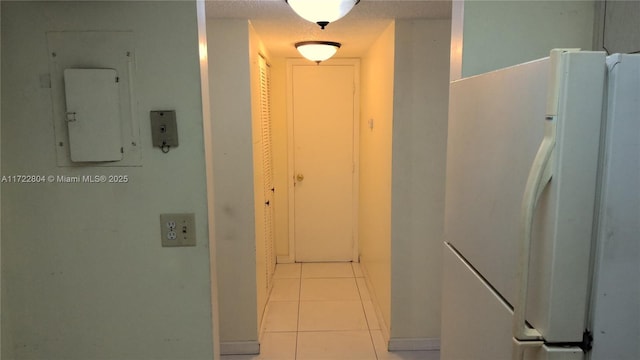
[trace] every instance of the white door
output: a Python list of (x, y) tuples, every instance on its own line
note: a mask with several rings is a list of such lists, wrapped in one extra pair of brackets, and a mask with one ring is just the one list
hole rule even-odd
[(260, 93), (260, 115), (262, 154), (262, 177), (264, 200), (264, 231), (265, 263), (266, 271), (264, 275), (266, 279), (265, 285), (268, 293), (272, 285), (272, 280), (275, 269), (276, 258), (274, 248), (274, 195), (273, 170), (272, 147), (272, 135), (271, 96), (271, 75), (269, 66), (264, 58), (260, 56), (259, 61)]
[(339, 65), (293, 64), (291, 70), (292, 92), (293, 146), (293, 233), (296, 262), (351, 261), (354, 257), (354, 205), (355, 201), (354, 182), (355, 165), (354, 156), (354, 120), (356, 116), (355, 92), (356, 76), (356, 68), (355, 64)]

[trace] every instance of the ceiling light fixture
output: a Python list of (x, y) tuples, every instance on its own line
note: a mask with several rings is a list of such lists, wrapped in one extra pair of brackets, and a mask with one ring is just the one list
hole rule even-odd
[(295, 46), (301, 55), (307, 59), (315, 62), (319, 64), (321, 61), (325, 61), (333, 56), (341, 46), (341, 44), (337, 42), (323, 41), (303, 41), (295, 44)]
[(351, 11), (354, 6), (360, 2), (360, 0), (285, 0), (294, 11), (301, 17), (308, 21), (318, 24), (323, 29), (330, 23), (335, 21), (341, 18)]

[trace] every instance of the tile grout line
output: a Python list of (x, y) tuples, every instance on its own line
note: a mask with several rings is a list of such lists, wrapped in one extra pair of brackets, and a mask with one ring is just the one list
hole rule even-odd
[[(378, 354), (370, 325), (370, 321), (367, 316), (363, 297), (358, 280), (357, 282), (358, 277), (352, 263), (351, 266), (351, 276), (347, 277), (343, 277), (339, 276), (334, 278), (353, 279), (355, 285), (358, 292), (358, 299), (352, 301), (359, 301), (362, 310), (365, 317), (367, 329), (369, 336), (370, 344), (373, 348), (374, 360), (380, 359), (381, 354)], [(297, 279), (298, 279), (299, 287), (297, 303), (297, 308), (296, 327), (295, 331), (296, 335), (294, 349), (293, 359), (300, 359), (298, 351), (300, 347), (299, 337), (303, 331), (300, 330), (302, 294), (302, 281), (303, 279), (302, 272), (304, 264), (300, 263), (300, 267)], [(332, 279), (335, 277), (321, 277), (317, 279)], [(270, 298), (268, 303), (277, 302), (277, 300), (273, 300)], [(339, 330), (326, 330), (326, 332), (334, 332)], [(287, 301), (286, 299), (281, 301)], [(317, 301), (323, 301), (322, 299)]]
[(299, 338), (300, 330), (299, 332), (300, 318), (301, 299), (302, 281), (302, 268), (303, 264), (301, 262), (300, 266), (299, 277), (299, 283), (298, 304), (297, 309), (296, 330), (296, 339), (294, 355), (294, 360), (297, 360), (298, 356), (298, 346)]
[(365, 316), (365, 319), (367, 323), (367, 329), (369, 333), (369, 336), (376, 360), (378, 360), (379, 359), (378, 352), (375, 346), (375, 342), (373, 338), (373, 335), (371, 331), (370, 322), (369, 318), (365, 309), (364, 303), (364, 299), (362, 297), (362, 293), (360, 290), (360, 286), (355, 275), (355, 272), (353, 268), (353, 262), (352, 264), (352, 271), (354, 271), (354, 278), (358, 292), (363, 312)]

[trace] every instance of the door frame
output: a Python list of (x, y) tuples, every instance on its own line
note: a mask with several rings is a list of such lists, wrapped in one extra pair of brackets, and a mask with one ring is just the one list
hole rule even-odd
[(353, 58), (344, 58), (342, 59), (330, 59), (318, 65), (312, 63), (308, 60), (302, 59), (287, 59), (286, 89), (287, 109), (288, 143), (287, 180), (288, 196), (288, 221), (289, 229), (288, 233), (289, 241), (288, 257), (287, 262), (292, 263), (296, 262), (295, 255), (295, 180), (294, 167), (295, 163), (294, 152), (293, 95), (293, 66), (354, 66), (354, 95), (353, 99), (354, 103), (353, 122), (353, 165), (352, 188), (353, 199), (352, 212), (352, 233), (353, 249), (352, 262), (359, 262), (359, 243), (358, 239), (359, 227), (358, 219), (359, 191), (359, 150), (360, 128), (359, 124), (360, 114), (360, 60)]

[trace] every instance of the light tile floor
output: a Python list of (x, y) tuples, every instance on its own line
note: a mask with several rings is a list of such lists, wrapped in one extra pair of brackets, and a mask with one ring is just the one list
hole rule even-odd
[(359, 264), (355, 263), (298, 263), (294, 264), (278, 264), (274, 276), (274, 285), (265, 312), (260, 355), (222, 355), (221, 360), (439, 360), (439, 351), (410, 351), (388, 352), (384, 340)]

